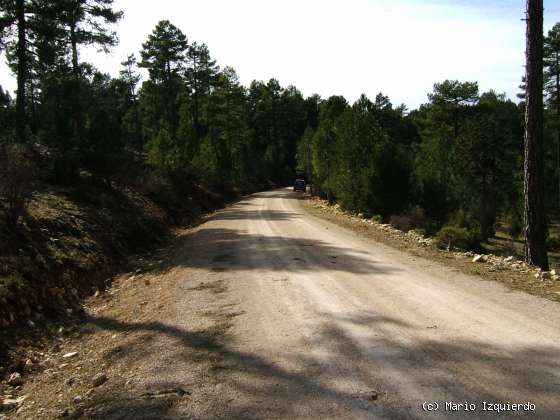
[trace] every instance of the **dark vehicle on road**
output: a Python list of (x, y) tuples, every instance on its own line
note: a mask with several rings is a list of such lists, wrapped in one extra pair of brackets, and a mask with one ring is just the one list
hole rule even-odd
[(302, 179), (297, 179), (294, 181), (294, 185), (293, 190), (295, 191), (299, 191), (306, 192), (306, 181)]

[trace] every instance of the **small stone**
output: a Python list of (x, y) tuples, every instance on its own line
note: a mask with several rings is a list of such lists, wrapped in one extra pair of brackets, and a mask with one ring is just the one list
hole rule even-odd
[(557, 274), (556, 270), (554, 269), (553, 268), (550, 272), (551, 276), (556, 276)]
[(24, 369), (27, 371), (29, 371), (33, 370), (34, 366), (34, 364), (32, 360), (31, 359), (27, 359), (25, 363)]
[(78, 395), (74, 397), (73, 402), (76, 404), (81, 404), (83, 401), (82, 397)]
[(30, 328), (34, 328), (36, 324), (31, 320), (27, 320), (27, 324)]
[(71, 352), (64, 354), (62, 357), (65, 359), (71, 358), (77, 355), (79, 353), (77, 352)]
[(510, 256), (506, 258), (505, 257), (504, 262), (507, 262), (505, 263), (510, 262), (511, 262), (515, 259), (514, 258), (513, 256)]
[(378, 398), (378, 393), (373, 390), (365, 392), (361, 392), (353, 394), (352, 395), (353, 398), (368, 401), (376, 401)]
[(100, 293), (99, 290), (96, 290), (94, 294), (94, 297), (99, 297)]
[(92, 385), (95, 387), (97, 387), (105, 383), (108, 379), (107, 375), (104, 373), (97, 373), (92, 379)]
[(8, 385), (15, 386), (19, 386), (23, 385), (24, 382), (22, 378), (20, 373), (16, 372), (15, 372), (11, 374), (7, 382)]
[(472, 262), (474, 263), (478, 262), (482, 260), (482, 256), (478, 254), (473, 257)]
[(62, 411), (60, 416), (63, 418), (69, 418), (71, 419), (76, 418), (80, 418), (83, 414), (83, 410), (80, 406), (76, 408), (66, 408), (66, 409)]
[(23, 404), (27, 397), (28, 396), (21, 396), (23, 397), (15, 398), (16, 399), (8, 398), (3, 400), (1, 405), (2, 409), (7, 411), (10, 410), (14, 410), (20, 408)]
[(66, 311), (67, 315), (70, 315), (68, 316), (72, 315), (73, 311), (71, 308), (67, 308)]

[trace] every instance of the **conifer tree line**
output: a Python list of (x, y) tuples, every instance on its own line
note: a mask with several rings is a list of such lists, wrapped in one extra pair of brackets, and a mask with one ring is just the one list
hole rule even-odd
[[(0, 94), (0, 136), (4, 156), (9, 149), (40, 151), (47, 157), (49, 179), (53, 182), (71, 182), (86, 173), (110, 186), (112, 180), (127, 174), (149, 173), (171, 182), (183, 180), (227, 191), (250, 191), (268, 186), (290, 184), (298, 172), (305, 175), (315, 194), (340, 204), (343, 208), (410, 228), (437, 232), (443, 225), (462, 234), (459, 239), (468, 246), (493, 236), (497, 221), (505, 221), (513, 235), (520, 235), (523, 223), (523, 146), (524, 102), (517, 104), (495, 91), (480, 92), (477, 82), (448, 80), (435, 84), (427, 102), (414, 111), (394, 104), (382, 92), (370, 99), (363, 95), (351, 104), (343, 96), (306, 97), (294, 86), (283, 87), (276, 79), (242, 86), (233, 67), (219, 67), (206, 45), (192, 40), (168, 20), (158, 22), (138, 53), (125, 57), (118, 77), (103, 74), (79, 55), (82, 46), (93, 46), (105, 52), (117, 43), (116, 28), (123, 14), (114, 9), (113, 0), (0, 0), (1, 46), (18, 83), (15, 98), (3, 90)], [(548, 210), (560, 208), (560, 23), (545, 36), (545, 196)], [(139, 69), (146, 69), (147, 79), (142, 81)]]

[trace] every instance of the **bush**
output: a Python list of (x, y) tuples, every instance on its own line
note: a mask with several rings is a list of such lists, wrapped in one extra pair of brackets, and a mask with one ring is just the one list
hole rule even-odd
[(454, 248), (471, 249), (476, 246), (476, 241), (475, 236), (466, 228), (453, 224), (449, 224), (442, 227), (436, 234), (436, 245), (440, 248), (445, 248), (452, 251)]
[(507, 224), (507, 233), (513, 238), (517, 238), (523, 231), (523, 221), (521, 216), (517, 213), (513, 213), (508, 217)]
[(24, 279), (20, 275), (16, 273), (12, 273), (5, 277), (0, 277), (0, 299), (7, 299), (11, 294), (20, 289), (24, 288), (26, 284)]
[(374, 223), (378, 224), (382, 223), (382, 219), (383, 220), (381, 215), (376, 214), (376, 215), (371, 216), (370, 220)]
[(413, 232), (414, 233), (419, 236), (424, 237), (426, 237), (427, 233), (425, 229), (417, 228), (418, 229), (414, 229)]
[(475, 215), (460, 208), (451, 214), (446, 225), (456, 226), (461, 228), (465, 228), (469, 232), (471, 245), (470, 246), (471, 249), (478, 248), (480, 244), (481, 240), (485, 240), (488, 239), (484, 236), (488, 233), (486, 232), (482, 232), (481, 226), (479, 221)]
[(551, 236), (547, 238), (547, 249), (550, 251), (556, 251), (560, 249), (560, 237), (556, 236)]
[(0, 198), (3, 202), (1, 206), (5, 214), (8, 223), (14, 225), (16, 224), (25, 211), (26, 203), (32, 192), (33, 170), (32, 159), (28, 156), (24, 147), (20, 145), (9, 145), (3, 147), (0, 151)]
[(425, 229), (427, 225), (427, 221), (423, 209), (417, 206), (398, 216), (396, 215), (391, 216), (390, 223), (393, 227), (402, 231), (407, 232), (414, 229)]

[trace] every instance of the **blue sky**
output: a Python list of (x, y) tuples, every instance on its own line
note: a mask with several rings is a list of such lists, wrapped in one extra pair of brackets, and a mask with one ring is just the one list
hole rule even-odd
[[(523, 72), (524, 56), (524, 0), (488, 1), (476, 0), (267, 0), (161, 0), (157, 2), (145, 0), (115, 0), (116, 7), (126, 13), (117, 30), (122, 43), (109, 54), (98, 53), (90, 49), (81, 51), (82, 59), (93, 62), (98, 68), (114, 75), (118, 73), (119, 64), (128, 53), (136, 53), (159, 19), (168, 19), (183, 30), (190, 41), (205, 42), (221, 66), (229, 65), (236, 69), (242, 82), (247, 85), (254, 79), (265, 80), (275, 77), (284, 85), (294, 84), (306, 95), (317, 93), (324, 97), (339, 93), (353, 102), (362, 92), (371, 97), (380, 91), (389, 96), (394, 104), (405, 103), (411, 110), (425, 101), (434, 84), (447, 78), (479, 82), (481, 90), (495, 89), (514, 99)], [(545, 0), (545, 32), (560, 19), (560, 0)], [(0, 71), (0, 83), (11, 90), (15, 82), (4, 66)]]

